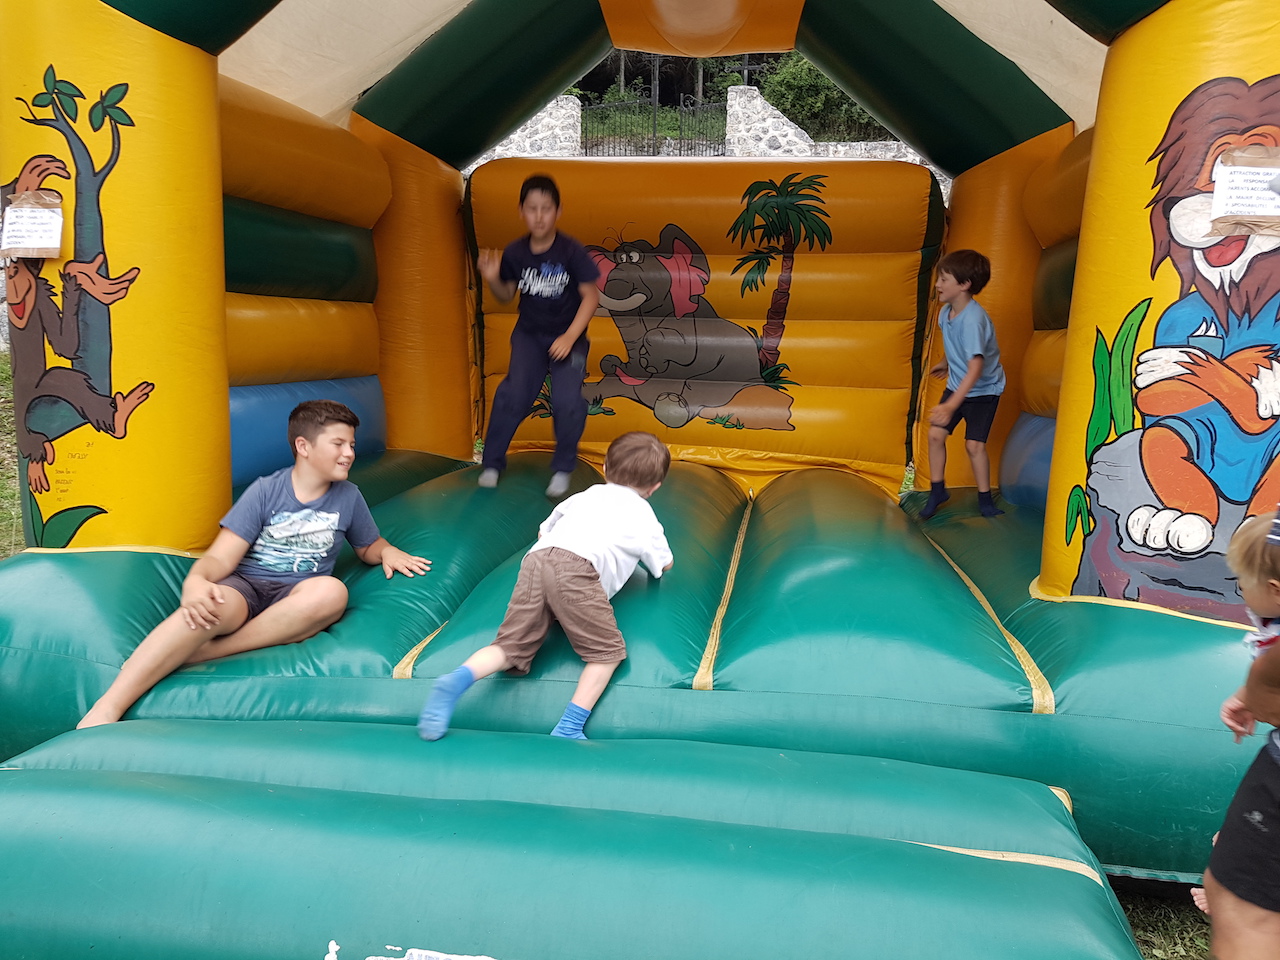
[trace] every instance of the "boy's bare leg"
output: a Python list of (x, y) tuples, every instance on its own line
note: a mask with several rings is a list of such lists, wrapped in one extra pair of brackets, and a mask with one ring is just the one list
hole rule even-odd
[(226, 589), (219, 623), (208, 628), (192, 629), (184, 620), (180, 610), (172, 614), (147, 635), (125, 662), (120, 672), (109, 688), (78, 723), (76, 728), (84, 728), (118, 721), (137, 700), (160, 680), (183, 664), (194, 651), (212, 639), (238, 630), (248, 617), (248, 608), (243, 596), (233, 589)]
[(1218, 960), (1268, 960), (1280, 954), (1280, 913), (1257, 906), (1237, 896), (1218, 883), (1207, 870), (1204, 879), (1212, 923), (1211, 955)]
[[(210, 637), (190, 654), (184, 662), (191, 664), (228, 656), (236, 653), (304, 640), (315, 635), (340, 619), (346, 608), (348, 593), (344, 583), (333, 576), (311, 577), (296, 584), (288, 595), (268, 607), (237, 630), (222, 637)], [(233, 589), (223, 593), (236, 593)]]
[(556, 726), (551, 732), (552, 736), (570, 739), (587, 740), (583, 730), (584, 725), (621, 661), (605, 662), (589, 662), (585, 664), (575, 692), (562, 717)]
[(509, 669), (511, 663), (505, 651), (500, 647), (491, 644), (475, 652), (459, 667), (447, 674), (438, 677), (419, 716), (418, 729), (420, 737), (425, 740), (438, 740), (448, 732), (450, 721), (458, 700), (474, 682), (500, 670)]
[(995, 506), (991, 493), (990, 466), (986, 442), (966, 439), (966, 447), (977, 486), (980, 511), (985, 516), (996, 516), (1004, 512)]
[(593, 710), (613, 674), (622, 661), (621, 660), (607, 663), (589, 662), (585, 664), (571, 702), (589, 711)]
[(944, 428), (931, 424), (928, 435), (929, 457), (931, 488), (928, 500), (918, 515), (923, 519), (930, 519), (938, 509), (949, 497), (945, 484), (945, 471), (947, 456), (946, 444), (950, 433)]

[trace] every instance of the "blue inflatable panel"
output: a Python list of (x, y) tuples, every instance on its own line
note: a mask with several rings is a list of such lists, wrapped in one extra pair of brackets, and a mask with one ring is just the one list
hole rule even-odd
[(361, 423), (357, 433), (358, 456), (370, 457), (385, 451), (387, 435), (385, 405), (380, 382), (376, 376), (233, 387), (230, 390), (230, 413), (232, 468), (232, 485), (238, 487), (293, 463), (287, 439), (288, 416), (294, 407), (305, 400), (328, 399), (344, 403), (356, 413)]
[(1044, 512), (1046, 506), (1051, 460), (1057, 420), (1022, 412), (1006, 440), (1000, 471), (1000, 489), (1004, 498), (1017, 505), (1032, 507)]

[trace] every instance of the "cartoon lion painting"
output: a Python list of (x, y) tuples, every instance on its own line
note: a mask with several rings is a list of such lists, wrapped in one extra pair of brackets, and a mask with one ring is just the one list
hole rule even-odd
[[(1212, 231), (1211, 211), (1214, 186), (1225, 152), (1251, 145), (1280, 147), (1280, 78), (1279, 74), (1250, 85), (1239, 78), (1215, 78), (1192, 91), (1173, 112), (1166, 131), (1150, 159), (1156, 161), (1155, 194), (1149, 205), (1153, 251), (1151, 275), (1167, 260), (1180, 278), (1180, 298), (1159, 316), (1151, 348), (1138, 356), (1133, 385), (1143, 427), (1100, 449), (1092, 462), (1089, 483), (1094, 512), (1115, 513), (1115, 530), (1096, 530), (1086, 548), (1075, 591), (1146, 600), (1186, 608), (1188, 595), (1201, 594), (1207, 604), (1240, 602), (1222, 559), (1227, 540), (1245, 517), (1274, 508), (1280, 498), (1280, 428), (1280, 237), (1259, 235), (1219, 236)], [(1182, 593), (1181, 603), (1161, 593)]]

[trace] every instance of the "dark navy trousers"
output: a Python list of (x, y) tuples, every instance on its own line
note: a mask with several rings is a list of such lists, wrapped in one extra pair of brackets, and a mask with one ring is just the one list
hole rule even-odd
[(511, 357), (507, 374), (495, 393), (485, 438), (482, 464), (484, 468), (505, 469), (507, 448), (520, 423), (527, 417), (548, 374), (551, 379), (551, 399), (556, 447), (551, 465), (553, 472), (571, 472), (576, 466), (578, 444), (585, 425), (588, 407), (582, 392), (589, 346), (586, 335), (581, 335), (565, 360), (553, 361), (547, 353), (556, 336), (527, 333), (517, 325), (511, 337)]

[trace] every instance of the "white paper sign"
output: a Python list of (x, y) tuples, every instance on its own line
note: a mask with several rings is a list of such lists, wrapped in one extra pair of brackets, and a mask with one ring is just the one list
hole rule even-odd
[[(13, 257), (30, 257), (34, 256), (53, 257), (60, 256), (63, 221), (63, 215), (60, 209), (36, 207), (11, 207), (5, 211), (0, 238), (0, 256)], [(33, 254), (26, 251), (41, 251)]]
[(1254, 166), (1221, 164), (1218, 169), (1213, 194), (1211, 218), (1230, 217), (1256, 218), (1261, 217), (1280, 217), (1280, 194), (1271, 189), (1271, 183), (1277, 179), (1277, 168), (1273, 166)]

